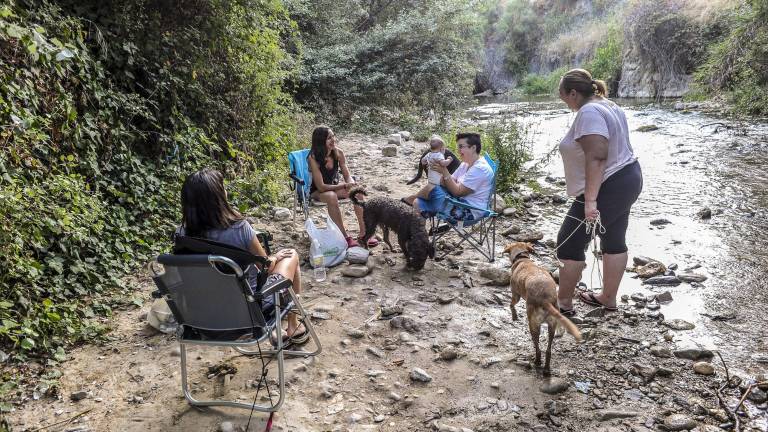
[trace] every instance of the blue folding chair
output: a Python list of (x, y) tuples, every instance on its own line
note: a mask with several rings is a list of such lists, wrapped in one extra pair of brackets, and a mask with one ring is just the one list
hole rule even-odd
[(311, 149), (304, 149), (289, 153), (288, 157), (290, 170), (289, 175), (291, 182), (290, 186), (294, 193), (293, 199), (294, 221), (297, 207), (299, 204), (306, 220), (309, 216), (310, 190), (312, 179), (308, 161), (308, 156)]
[[(469, 244), (492, 263), (495, 259), (496, 219), (499, 215), (494, 210), (496, 206), (496, 174), (498, 165), (486, 151), (483, 156), (492, 169), (494, 174), (491, 190), (488, 199), (486, 208), (479, 208), (457, 200), (449, 196), (445, 199), (453, 206), (482, 212), (481, 216), (471, 221), (464, 221), (462, 227), (458, 226), (456, 222), (449, 214), (438, 212), (430, 217), (430, 230), (432, 247), (436, 250), (436, 242), (451, 231), (455, 232), (461, 239), (456, 248), (465, 243)], [(443, 259), (453, 248), (444, 252), (436, 258)], [(446, 230), (442, 227), (451, 227)]]

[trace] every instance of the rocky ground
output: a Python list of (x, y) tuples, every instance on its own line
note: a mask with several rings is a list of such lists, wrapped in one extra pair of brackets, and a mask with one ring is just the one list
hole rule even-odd
[[(733, 421), (717, 403), (717, 390), (725, 381), (726, 372), (713, 352), (685, 343), (686, 322), (666, 320), (657, 310), (665, 295), (627, 298), (617, 313), (606, 314), (577, 304), (585, 342), (579, 345), (568, 335), (555, 341), (552, 377), (546, 377), (531, 364), (532, 350), (522, 302), (517, 306), (522, 320), (513, 323), (509, 309), (509, 291), (497, 269), (509, 263), (501, 256), (492, 270), (476, 252), (453, 245), (454, 238), (442, 246), (450, 251), (448, 258), (439, 262), (429, 261), (421, 272), (406, 271), (402, 255), (380, 246), (372, 250), (372, 273), (356, 279), (340, 275), (346, 264), (330, 270), (326, 282), (311, 281), (312, 271), (304, 264), (304, 305), (310, 310), (324, 349), (320, 356), (312, 359), (292, 359), (287, 362), (287, 400), (275, 420), (274, 430), (291, 431), (578, 431), (718, 430), (731, 428)], [(249, 412), (235, 409), (194, 409), (187, 404), (180, 391), (179, 349), (174, 337), (154, 331), (144, 320), (148, 307), (116, 313), (110, 321), (114, 329), (105, 343), (78, 348), (56, 369), (60, 374), (57, 397), (28, 398), (16, 404), (9, 416), (12, 430), (89, 431), (244, 430)], [(348, 136), (340, 142), (358, 178), (373, 193), (398, 198), (414, 190), (403, 184), (412, 176), (422, 143), (388, 144), (386, 137)], [(232, 350), (191, 348), (190, 375), (194, 392), (201, 397), (213, 393), (246, 402), (254, 398), (253, 382), (261, 368), (259, 360), (238, 355)], [(536, 241), (542, 265), (553, 266), (549, 254), (554, 243), (537, 230), (548, 215), (564, 213), (562, 185), (552, 178), (552, 191), (521, 191), (518, 197), (523, 204), (499, 219), (498, 251), (508, 239)], [(272, 231), (276, 247), (294, 247), (304, 256), (309, 247), (301, 221), (279, 220), (269, 216), (256, 220), (257, 227)], [(741, 410), (741, 430), (765, 430), (766, 388), (753, 390)], [(753, 377), (745, 377), (722, 391), (725, 402), (732, 408)], [(238, 368), (231, 379), (208, 378), (208, 368), (225, 362)], [(266, 415), (255, 413), (249, 430), (264, 430)], [(142, 272), (140, 284), (146, 300), (154, 287)], [(381, 308), (400, 306), (403, 312), (381, 319)], [(348, 227), (356, 227), (349, 203), (344, 205)], [(314, 206), (312, 215), (317, 218), (325, 209)]]

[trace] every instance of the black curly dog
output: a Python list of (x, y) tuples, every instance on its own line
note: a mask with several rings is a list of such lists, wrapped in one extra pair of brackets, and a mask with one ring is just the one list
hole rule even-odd
[(366, 196), (365, 189), (361, 187), (356, 187), (350, 190), (349, 197), (354, 204), (364, 208), (365, 233), (361, 244), (366, 245), (369, 238), (373, 236), (377, 226), (382, 226), (384, 242), (389, 246), (390, 250), (394, 250), (389, 239), (389, 229), (393, 230), (397, 233), (399, 245), (406, 258), (407, 265), (416, 270), (422, 269), (428, 257), (434, 258), (434, 250), (431, 244), (425, 228), (425, 220), (416, 213), (412, 209), (401, 202), (387, 197), (375, 197), (365, 201), (360, 201), (356, 195)]
[[(421, 155), (418, 160), (417, 169), (418, 169), (417, 173), (414, 178), (413, 178), (405, 184), (410, 185), (414, 183), (419, 180), (426, 171), (427, 167), (421, 164), (421, 160), (427, 153), (431, 151), (430, 149), (426, 149)], [(453, 158), (452, 162), (447, 166), (448, 169), (451, 174), (460, 166), (461, 161), (449, 150), (445, 148), (444, 156), (447, 160), (449, 157)]]

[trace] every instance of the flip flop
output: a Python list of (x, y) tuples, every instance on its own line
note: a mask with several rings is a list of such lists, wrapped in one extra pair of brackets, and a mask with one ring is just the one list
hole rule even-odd
[[(283, 339), (283, 347), (287, 348), (294, 344), (301, 344), (306, 342), (309, 337), (309, 333), (307, 327), (301, 321), (299, 326), (304, 326), (304, 330), (299, 333), (295, 333), (290, 336), (288, 336), (285, 329), (282, 330), (281, 335)], [(276, 329), (270, 335), (270, 342), (274, 345), (272, 346), (277, 346), (277, 342)]]
[(603, 307), (606, 311), (613, 312), (619, 309), (616, 307), (612, 307), (606, 306), (599, 301), (592, 292), (581, 292), (578, 297), (580, 301), (581, 301), (588, 305), (598, 307)]
[(560, 314), (567, 318), (571, 318), (576, 316), (576, 312), (575, 308), (567, 309), (562, 308), (558, 306), (558, 307)]
[(407, 198), (401, 198), (400, 201), (406, 205), (410, 207), (412, 207), (412, 205), (405, 199)]

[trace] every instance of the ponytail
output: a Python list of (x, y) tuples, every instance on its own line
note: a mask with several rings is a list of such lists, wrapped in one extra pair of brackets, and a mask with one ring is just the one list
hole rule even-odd
[(606, 83), (602, 80), (597, 80), (593, 79), (591, 73), (584, 69), (572, 69), (564, 74), (561, 80), (560, 89), (566, 92), (574, 90), (586, 98), (596, 95), (603, 97), (607, 97), (608, 93), (608, 89)]

